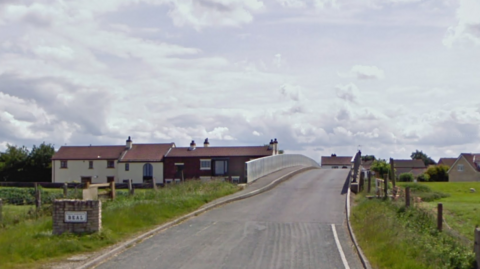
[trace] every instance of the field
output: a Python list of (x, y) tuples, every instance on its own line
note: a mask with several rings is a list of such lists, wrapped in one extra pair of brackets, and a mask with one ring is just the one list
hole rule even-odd
[[(359, 243), (374, 268), (467, 268), (473, 268), (474, 258), (472, 250), (472, 244), (467, 244), (453, 233), (437, 232), (434, 212), (432, 209), (441, 201), (444, 206), (444, 213), (450, 226), (464, 228), (463, 235), (473, 237), (473, 230), (478, 220), (477, 208), (479, 207), (480, 197), (477, 193), (470, 193), (470, 188), (480, 188), (480, 184), (464, 183), (421, 183), (412, 186), (414, 196), (418, 195), (430, 201), (405, 209), (404, 200), (393, 201), (380, 199), (365, 199), (365, 193), (361, 193), (356, 196), (351, 218), (352, 224)], [(404, 187), (407, 183), (400, 183)]]
[(10, 219), (15, 221), (4, 222), (0, 229), (0, 254), (1, 268), (39, 268), (43, 265), (70, 255), (85, 252), (93, 251), (120, 241), (192, 211), (217, 198), (236, 192), (239, 188), (231, 183), (220, 182), (202, 183), (198, 181), (190, 181), (182, 184), (178, 184), (162, 188), (157, 191), (151, 190), (144, 190), (136, 192), (134, 196), (128, 196), (126, 191), (117, 191), (117, 198), (113, 201), (107, 201), (102, 204), (102, 233), (79, 235), (67, 234), (56, 236), (52, 235), (52, 223), (51, 210), (47, 204), (40, 212), (36, 212), (31, 205), (18, 206), (8, 205), (4, 206), (4, 220)]
[[(449, 197), (442, 198), (433, 202), (428, 202), (424, 204), (432, 209), (436, 208), (438, 203), (443, 203), (444, 217), (448, 225), (449, 226), (473, 242), (474, 233), (473, 232), (476, 226), (480, 226), (480, 182), (429, 182), (427, 183), (417, 183), (427, 186), (433, 190), (449, 194)], [(474, 188), (476, 192), (470, 192), (470, 188)]]

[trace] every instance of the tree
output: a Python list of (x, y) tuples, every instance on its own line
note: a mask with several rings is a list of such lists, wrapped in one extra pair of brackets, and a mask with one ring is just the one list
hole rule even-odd
[(437, 163), (427, 155), (421, 151), (416, 150), (415, 152), (412, 152), (411, 156), (409, 156), (413, 159), (411, 160), (420, 159), (424, 162), (425, 166), (434, 165)]
[(449, 166), (445, 165), (436, 165), (438, 166), (433, 166), (429, 167), (425, 173), (425, 174), (429, 176), (429, 181), (434, 181), (447, 182), (449, 178), (448, 175)]
[(43, 143), (38, 146), (38, 147), (34, 145), (29, 155), (29, 161), (27, 165), (28, 165), (35, 169), (46, 169), (46, 168), (50, 169), (51, 167), (51, 159), (55, 152), (54, 146), (50, 144), (46, 145), (44, 141)]
[(375, 156), (373, 155), (363, 155), (365, 156), (361, 156), (361, 160), (365, 162), (366, 161), (372, 161), (376, 160)]
[(374, 161), (369, 169), (375, 172), (382, 178), (390, 172), (390, 166), (385, 160), (381, 159)]

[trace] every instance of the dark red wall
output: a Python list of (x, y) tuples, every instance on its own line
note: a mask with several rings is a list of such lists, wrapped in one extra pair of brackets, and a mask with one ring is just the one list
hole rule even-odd
[(213, 176), (214, 173), (213, 166), (211, 170), (200, 170), (200, 159), (211, 159), (213, 164), (213, 160), (218, 159), (222, 159), (228, 160), (228, 172), (226, 176), (228, 176), (231, 182), (231, 176), (240, 176), (240, 182), (244, 182), (244, 174), (245, 162), (249, 161), (252, 159), (260, 158), (265, 156), (250, 156), (246, 157), (181, 157), (164, 157), (164, 179), (174, 179), (176, 174), (176, 170), (175, 163), (184, 163), (184, 179), (197, 179), (203, 176)]

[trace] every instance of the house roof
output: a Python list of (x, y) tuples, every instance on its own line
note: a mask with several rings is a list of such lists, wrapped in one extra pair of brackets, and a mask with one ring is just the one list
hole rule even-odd
[(52, 160), (95, 160), (118, 159), (121, 155), (125, 149), (125, 146), (63, 146), (52, 156)]
[(400, 168), (408, 168), (412, 169), (417, 168), (424, 168), (426, 167), (423, 161), (424, 160), (419, 159), (411, 160), (402, 160), (398, 159), (400, 160), (394, 160), (394, 166), (397, 170)]
[(321, 159), (321, 165), (351, 165), (352, 163), (352, 157), (350, 156), (322, 156)]
[(475, 163), (480, 163), (480, 154), (478, 153), (471, 154), (467, 153), (461, 153), (461, 157), (462, 155), (476, 171), (480, 172), (480, 167)]
[(437, 164), (439, 165), (443, 164), (441, 165), (446, 165), (450, 167), (453, 166), (453, 165), (457, 159), (458, 158), (440, 158)]
[(272, 150), (267, 146), (251, 146), (247, 147), (197, 147), (193, 150), (189, 150), (189, 147), (182, 147), (172, 148), (165, 156), (166, 158), (171, 157), (222, 157), (245, 156), (260, 157), (272, 155)]
[(162, 161), (164, 156), (170, 149), (175, 147), (175, 143), (168, 143), (164, 144), (133, 144), (131, 149), (127, 150), (119, 162), (158, 162)]

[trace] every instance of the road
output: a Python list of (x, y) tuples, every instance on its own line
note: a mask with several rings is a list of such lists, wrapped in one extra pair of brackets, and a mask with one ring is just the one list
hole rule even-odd
[(191, 219), (156, 235), (111, 259), (98, 267), (104, 269), (139, 268), (192, 269), (239, 268), (251, 269), (286, 268), (298, 269), (309, 268), (363, 268), (352, 246), (345, 223), (345, 194), (341, 193), (348, 173), (346, 170), (328, 169), (317, 169), (304, 172), (281, 184), (272, 190), (250, 198), (228, 204)]

